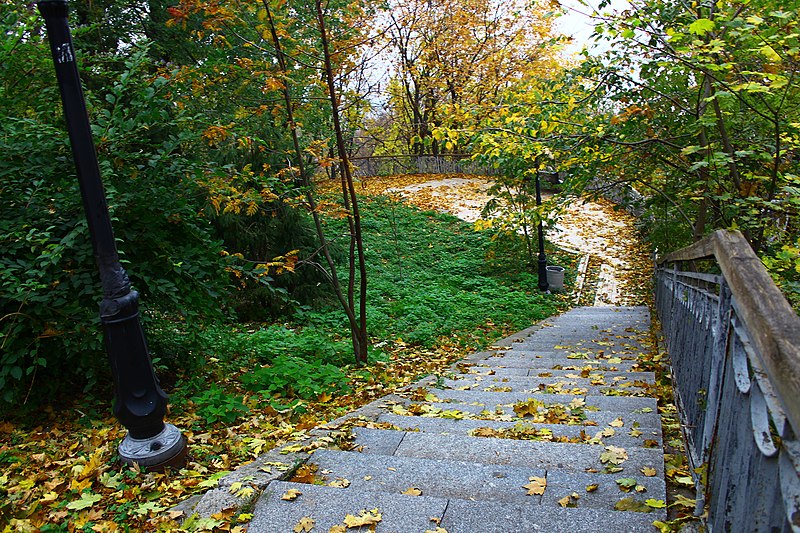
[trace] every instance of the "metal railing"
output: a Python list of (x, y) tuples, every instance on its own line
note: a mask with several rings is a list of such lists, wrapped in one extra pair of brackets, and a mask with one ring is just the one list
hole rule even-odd
[[(772, 281), (763, 265), (739, 232), (720, 230), (693, 245), (661, 258), (656, 267), (656, 302), (672, 363), (674, 389), (687, 443), (692, 473), (698, 488), (698, 511), (707, 505), (709, 529), (713, 531), (800, 531), (800, 440), (800, 320)], [(708, 270), (720, 273), (702, 273), (691, 267), (703, 259), (714, 262)]]
[(457, 173), (492, 176), (498, 174), (497, 169), (479, 163), (473, 160), (470, 155), (462, 154), (446, 154), (442, 155), (394, 155), (359, 157), (350, 158), (354, 168), (353, 177), (388, 176), (406, 174), (444, 174)]

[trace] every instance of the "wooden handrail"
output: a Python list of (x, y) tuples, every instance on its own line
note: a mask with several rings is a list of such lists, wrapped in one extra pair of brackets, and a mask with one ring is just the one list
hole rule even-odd
[(800, 432), (800, 319), (773, 281), (762, 263), (739, 231), (718, 230), (696, 243), (657, 259), (658, 264), (713, 258), (718, 264), (735, 300), (737, 313), (745, 325), (751, 339), (761, 354), (766, 371), (784, 407), (795, 432)]

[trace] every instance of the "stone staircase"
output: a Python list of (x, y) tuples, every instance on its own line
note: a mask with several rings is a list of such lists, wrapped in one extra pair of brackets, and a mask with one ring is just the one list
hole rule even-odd
[(641, 370), (638, 354), (648, 351), (650, 317), (646, 308), (589, 307), (574, 309), (497, 343), (494, 350), (474, 354), (454, 365), (450, 373), (425, 378), (400, 395), (388, 396), (318, 431), (318, 436), (348, 426), (350, 439), (323, 438), (325, 445), (306, 446), (305, 451), (316, 448), (290, 482), (275, 474), (258, 482), (255, 472), (271, 472), (268, 461), (257, 461), (220, 484), (218, 495), (228, 499), (232, 482), (248, 481), (261, 492), (252, 509), (248, 532), (326, 532), (367, 531), (406, 533), (437, 533), (655, 531), (652, 522), (667, 517), (660, 503), (666, 501), (661, 429), (656, 400), (645, 396), (655, 375)]

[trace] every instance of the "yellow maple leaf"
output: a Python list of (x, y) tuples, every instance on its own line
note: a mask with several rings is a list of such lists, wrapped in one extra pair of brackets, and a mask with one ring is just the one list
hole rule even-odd
[(415, 487), (411, 487), (401, 493), (405, 495), (418, 496), (422, 495), (422, 491), (419, 489)]
[(312, 518), (307, 516), (302, 518), (301, 518), (299, 522), (294, 526), (293, 531), (295, 533), (309, 533), (313, 528), (315, 524), (315, 520)]
[(378, 524), (382, 520), (382, 516), (377, 508), (370, 511), (364, 510), (361, 511), (358, 517), (350, 514), (346, 515), (344, 522), (348, 528), (353, 528)]
[(608, 424), (612, 427), (615, 427), (620, 428), (618, 427), (623, 427), (624, 423), (621, 417), (619, 417)]
[(535, 476), (528, 479), (532, 482), (531, 483), (524, 485), (523, 488), (527, 489), (527, 495), (543, 495), (547, 485), (546, 479), (541, 477), (535, 477)]
[(291, 501), (295, 500), (298, 496), (302, 494), (302, 492), (296, 489), (288, 489), (281, 497), (281, 499), (287, 501)]
[(600, 460), (603, 463), (610, 463), (618, 465), (628, 459), (628, 455), (625, 449), (611, 445), (605, 447), (605, 452), (601, 453)]
[(649, 467), (643, 467), (641, 470), (642, 474), (648, 477), (652, 477), (656, 476), (657, 472), (655, 468)]

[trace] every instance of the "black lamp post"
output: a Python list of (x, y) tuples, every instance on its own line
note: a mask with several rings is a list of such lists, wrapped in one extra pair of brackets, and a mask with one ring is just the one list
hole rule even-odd
[(186, 455), (186, 441), (175, 425), (163, 423), (168, 398), (161, 389), (154, 373), (138, 311), (138, 293), (132, 289), (128, 277), (119, 260), (79, 76), (67, 18), (68, 10), (67, 0), (41, 0), (36, 4), (45, 20), (58, 81), (83, 203), (104, 295), (100, 307), (100, 317), (104, 331), (106, 347), (116, 387), (116, 396), (113, 409), (115, 416), (129, 431), (119, 447), (120, 460), (128, 465), (134, 463), (154, 469), (183, 464)]
[[(544, 247), (544, 240), (543, 225), (540, 217), (538, 225), (538, 246), (539, 250), (538, 255), (538, 288), (543, 292), (547, 292), (549, 289), (549, 285), (547, 279), (547, 259)], [(540, 172), (537, 170), (535, 178), (536, 201), (537, 207), (540, 207), (542, 202), (541, 195), (540, 176)]]

